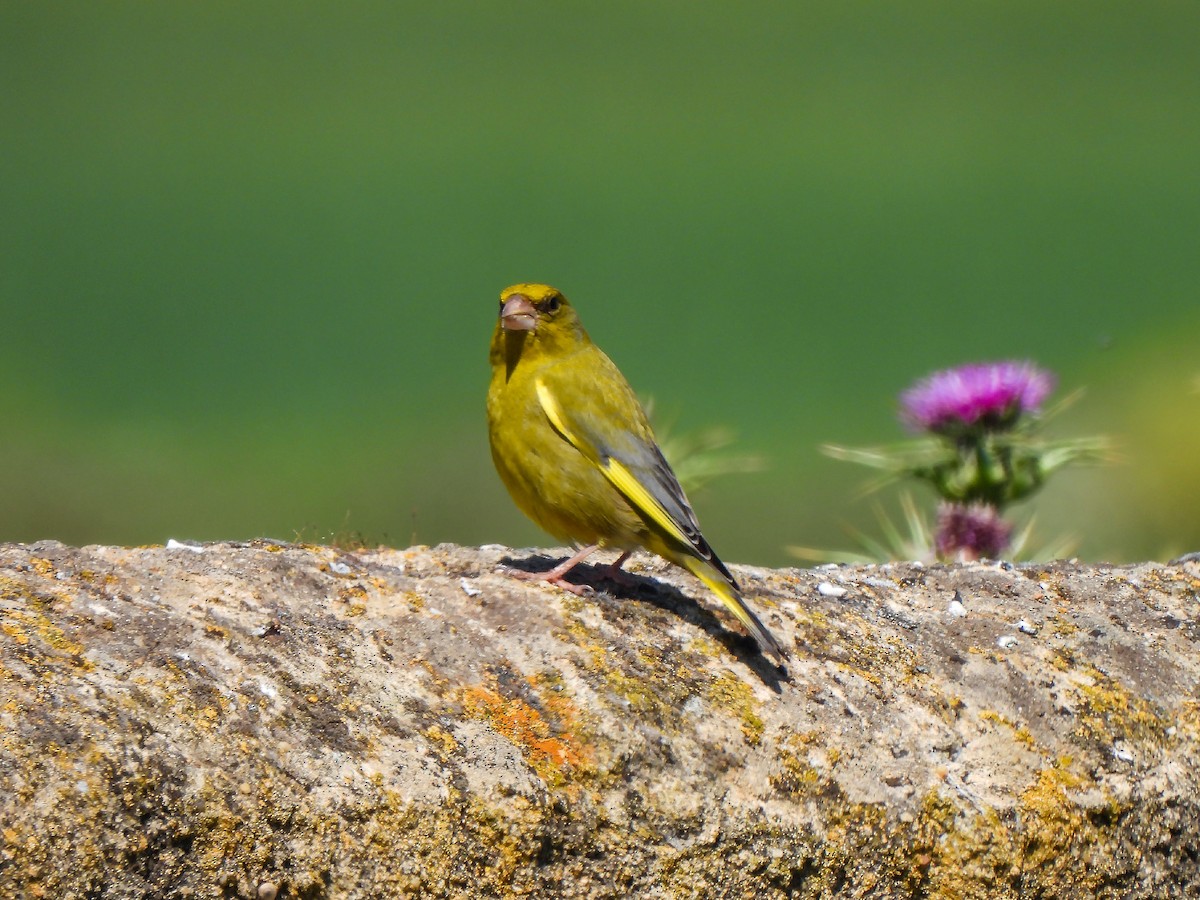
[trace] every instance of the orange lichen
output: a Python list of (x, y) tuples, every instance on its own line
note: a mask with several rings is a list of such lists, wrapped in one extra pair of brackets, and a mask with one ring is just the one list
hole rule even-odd
[(562, 782), (564, 770), (578, 768), (584, 765), (589, 754), (587, 747), (567, 730), (557, 733), (537, 709), (519, 697), (506, 697), (500, 693), (494, 680), (487, 684), (477, 685), (462, 689), (461, 698), (465, 713), (470, 717), (483, 720), (518, 747), (531, 767), (545, 780), (552, 783)]

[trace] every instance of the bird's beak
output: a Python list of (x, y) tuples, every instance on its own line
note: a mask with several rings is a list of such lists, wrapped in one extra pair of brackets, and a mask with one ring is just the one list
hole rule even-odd
[(535, 329), (537, 322), (537, 312), (530, 300), (525, 295), (517, 293), (510, 296), (505, 303), (500, 313), (501, 323), (504, 329), (508, 331), (530, 331)]

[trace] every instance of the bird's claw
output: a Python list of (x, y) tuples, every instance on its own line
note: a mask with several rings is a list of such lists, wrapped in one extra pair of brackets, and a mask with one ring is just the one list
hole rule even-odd
[(554, 576), (552, 572), (531, 572), (523, 570), (510, 569), (508, 573), (511, 577), (524, 581), (539, 581), (552, 586), (558, 587), (579, 596), (585, 596), (593, 590), (590, 586), (575, 584), (566, 580), (563, 576)]

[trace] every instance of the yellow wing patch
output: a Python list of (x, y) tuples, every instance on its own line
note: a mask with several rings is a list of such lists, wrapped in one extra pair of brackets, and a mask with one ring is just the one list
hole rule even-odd
[(543, 379), (538, 377), (535, 381), (536, 395), (545, 414), (556, 431), (573, 446), (587, 457), (591, 458), (595, 455), (590, 453), (570, 431), (566, 426), (561, 408)]
[(651, 519), (670, 536), (681, 543), (685, 547), (693, 547), (693, 541), (680, 527), (663, 507), (630, 471), (626, 466), (617, 460), (609, 458), (601, 466), (602, 471), (614, 486), (642, 513)]
[(664, 508), (623, 463), (611, 457), (599, 458), (596, 449), (584, 443), (568, 428), (561, 408), (543, 379), (539, 378), (534, 383), (540, 405), (552, 425), (558, 433), (588, 459), (595, 463), (604, 475), (636, 509), (649, 518), (665, 532), (685, 547), (692, 547), (694, 543)]

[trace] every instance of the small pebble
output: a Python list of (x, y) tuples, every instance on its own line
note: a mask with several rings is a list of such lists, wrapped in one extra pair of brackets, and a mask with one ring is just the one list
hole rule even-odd
[(1016, 623), (1017, 629), (1023, 633), (1031, 635), (1036, 635), (1039, 631), (1038, 627), (1023, 619), (1022, 619)]
[(346, 575), (350, 574), (352, 570), (347, 564), (338, 561), (334, 561), (330, 566), (331, 571), (339, 575)]
[(1010, 650), (1016, 647), (1018, 643), (1017, 637), (1010, 635), (1003, 635), (997, 639), (997, 644), (1001, 649)]
[(835, 598), (839, 598), (845, 596), (848, 592), (846, 588), (838, 587), (827, 581), (819, 583), (817, 589), (819, 594), (826, 597)]
[(265, 881), (260, 883), (257, 889), (257, 896), (258, 900), (275, 900), (278, 893), (278, 887), (273, 883), (269, 881)]
[(959, 599), (956, 598), (951, 600), (947, 607), (947, 611), (949, 615), (960, 618), (967, 616), (967, 611), (964, 605)]

